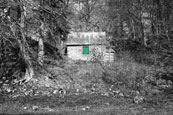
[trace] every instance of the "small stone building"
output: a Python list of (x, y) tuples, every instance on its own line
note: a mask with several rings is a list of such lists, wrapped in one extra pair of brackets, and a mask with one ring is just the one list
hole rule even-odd
[(110, 49), (108, 48), (109, 44), (106, 39), (106, 33), (104, 32), (73, 32), (69, 34), (68, 37), (66, 44), (66, 51), (65, 51), (67, 56), (73, 60), (82, 60), (89, 61), (94, 59), (98, 59), (102, 61), (114, 61), (114, 52)]

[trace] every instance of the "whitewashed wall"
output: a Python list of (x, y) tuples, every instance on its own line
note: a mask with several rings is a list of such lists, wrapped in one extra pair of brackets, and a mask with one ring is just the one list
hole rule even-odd
[[(103, 57), (105, 55), (106, 51), (106, 46), (104, 45), (98, 45), (94, 46), (89, 46), (89, 54), (88, 55), (84, 54), (83, 53), (83, 46), (67, 46), (67, 56), (72, 59), (75, 60), (84, 60), (89, 61), (92, 57), (92, 53), (95, 48), (98, 52), (99, 52), (103, 54)], [(104, 57), (103, 58), (104, 60)]]

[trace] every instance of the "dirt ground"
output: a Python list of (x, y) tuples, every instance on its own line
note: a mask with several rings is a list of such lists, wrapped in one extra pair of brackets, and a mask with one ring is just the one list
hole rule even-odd
[(12, 99), (7, 97), (3, 95), (0, 96), (0, 114), (26, 114), (24, 115), (33, 114), (43, 114), (62, 115), (172, 115), (173, 113), (173, 96), (172, 94), (165, 96), (166, 95), (163, 96), (159, 95), (152, 98), (152, 100), (139, 104), (134, 104), (132, 100), (130, 98), (118, 97), (114, 97), (104, 96), (97, 94), (83, 94), (79, 95), (70, 95), (63, 97), (65, 98), (60, 98), (55, 95), (53, 96), (48, 96), (20, 97), (14, 98)]

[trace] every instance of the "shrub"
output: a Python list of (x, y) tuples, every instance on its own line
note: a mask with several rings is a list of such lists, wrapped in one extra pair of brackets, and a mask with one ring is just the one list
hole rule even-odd
[(103, 53), (99, 51), (100, 50), (95, 48), (91, 51), (91, 55), (90, 62), (95, 63), (99, 63), (103, 61), (103, 57), (104, 57)]

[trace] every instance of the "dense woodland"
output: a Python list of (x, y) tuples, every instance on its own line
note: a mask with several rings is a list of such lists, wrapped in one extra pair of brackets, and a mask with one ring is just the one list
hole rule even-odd
[[(62, 57), (60, 53), (61, 45), (61, 41), (65, 41), (69, 28), (67, 24), (67, 5), (66, 1), (56, 0), (51, 1), (49, 0), (10, 0), (0, 0), (1, 10), (1, 49), (1, 70), (0, 74), (2, 80), (3, 77), (9, 77), (9, 79), (13, 79), (14, 74), (17, 70), (19, 73), (23, 72), (28, 80), (34, 76), (33, 66), (39, 65), (43, 66), (43, 59), (44, 55), (53, 55), (55, 59), (59, 53), (59, 58)], [(32, 63), (36, 63), (35, 65)]]
[(157, 55), (158, 60), (153, 60), (152, 64), (156, 63), (163, 66), (173, 65), (172, 59), (173, 57), (173, 19), (173, 4), (172, 0), (130, 0), (132, 1), (124, 0), (70, 0), (72, 1), (54, 0), (1, 0), (1, 6), (0, 11), (1, 15), (0, 19), (1, 19), (1, 56), (0, 60), (1, 64), (0, 74), (1, 78), (8, 77), (11, 79), (16, 70), (26, 73), (25, 77), (33, 77), (34, 73), (33, 66), (33, 61), (38, 63), (39, 65), (43, 65), (44, 55), (53, 54), (55, 58), (62, 59), (63, 55), (64, 47), (63, 43), (66, 39), (69, 31), (104, 31), (108, 34), (111, 45), (118, 55), (128, 50), (131, 54), (139, 57), (135, 57), (136, 60), (141, 62), (142, 60), (147, 61), (140, 56), (144, 53), (153, 53)]
[[(19, 84), (29, 82), (29, 81), (38, 77), (38, 71), (47, 70), (48, 64), (53, 61), (54, 65), (56, 61), (58, 67), (62, 68), (67, 66), (67, 58), (64, 54), (65, 44), (69, 32), (106, 32), (110, 47), (115, 51), (115, 64), (120, 62), (116, 62), (126, 58), (127, 60), (122, 63), (108, 67), (103, 64), (99, 61), (96, 63), (100, 63), (102, 73), (100, 77), (105, 84), (112, 84), (120, 86), (120, 82), (125, 86), (129, 87), (136, 90), (142, 90), (151, 84), (155, 86), (159, 84), (157, 80), (163, 79), (164, 85), (170, 88), (173, 84), (173, 7), (173, 0), (0, 0), (0, 85), (1, 89), (7, 84), (11, 85), (12, 82), (17, 79)], [(149, 78), (146, 78), (149, 76), (144, 66), (150, 67), (154, 68), (149, 85), (142, 82)], [(71, 68), (67, 67), (65, 75), (68, 76), (73, 77), (73, 84), (75, 81), (75, 75), (76, 71), (74, 67)], [(97, 80), (97, 77), (100, 71), (98, 72), (91, 75), (95, 82), (103, 83)], [(132, 65), (137, 63), (140, 67), (135, 69), (128, 63), (133, 61)], [(52, 75), (50, 79), (54, 79), (57, 75), (53, 75), (50, 71), (46, 71)], [(79, 65), (87, 62), (79, 62), (81, 61), (75, 63)], [(61, 72), (56, 74), (62, 76), (63, 76)], [(133, 74), (130, 69), (134, 69)], [(152, 90), (145, 89), (146, 92)], [(69, 71), (73, 72), (72, 75)], [(80, 80), (75, 83), (81, 82)], [(133, 78), (129, 78), (130, 75)]]

